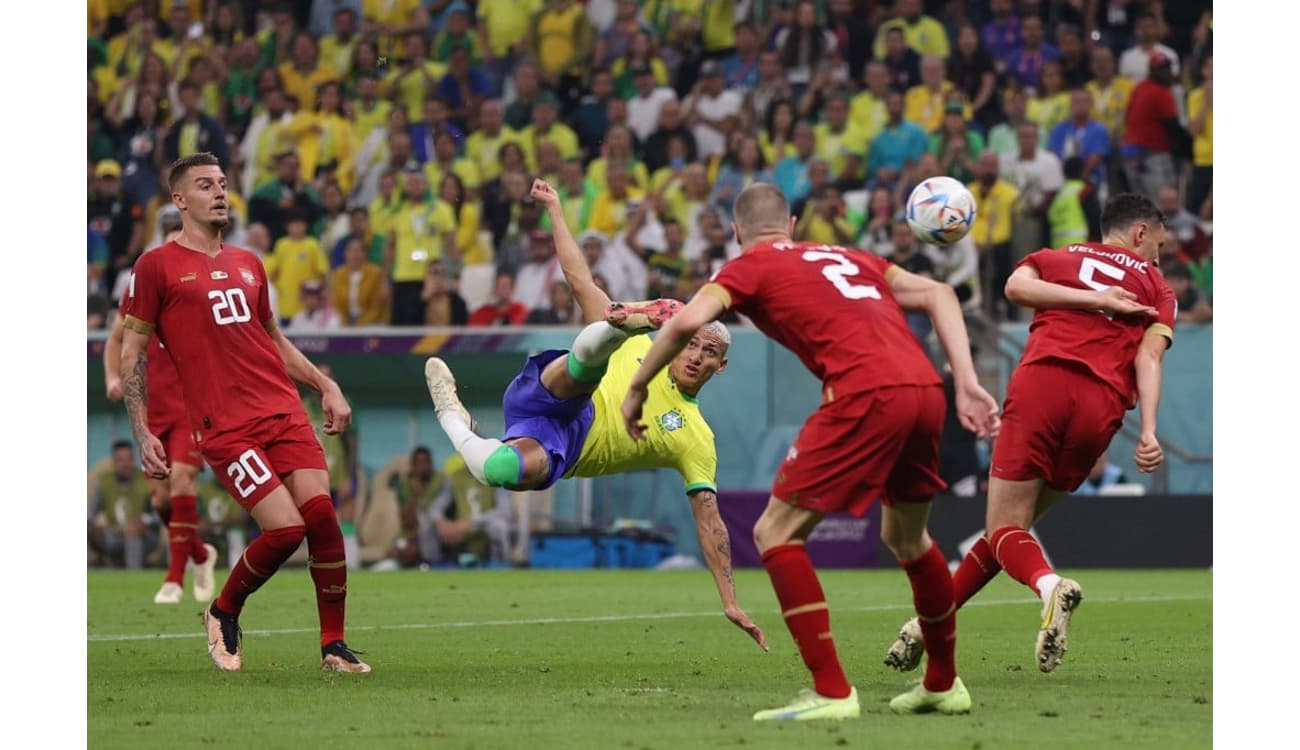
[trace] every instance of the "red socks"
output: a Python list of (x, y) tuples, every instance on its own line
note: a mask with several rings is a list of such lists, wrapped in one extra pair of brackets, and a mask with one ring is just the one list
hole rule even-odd
[(264, 531), (247, 547), (231, 572), (215, 604), (220, 610), (233, 615), (239, 614), (247, 597), (259, 589), (300, 546), (306, 534), (305, 526), (295, 525)]
[(343, 538), (330, 495), (320, 495), (313, 498), (298, 509), (305, 522), (309, 556), (309, 568), (316, 592), (322, 646), (337, 640), (344, 640), (345, 605), (347, 581), (347, 572)]
[(786, 622), (806, 666), (812, 673), (817, 694), (831, 698), (845, 698), (850, 694), (851, 688), (839, 663), (830, 630), (829, 612), (825, 597), (804, 545), (788, 544), (771, 548), (761, 556), (771, 580)]
[(988, 540), (982, 535), (962, 560), (958, 569), (953, 576), (953, 595), (955, 604), (959, 608), (977, 593), (1001, 571), (1002, 567), (994, 557)]
[(1039, 578), (1053, 572), (1046, 560), (1040, 545), (1028, 531), (1014, 526), (1007, 526), (994, 531), (990, 536), (990, 545), (996, 560), (1011, 577), (1029, 587), (1038, 596), (1036, 584)]
[(912, 586), (915, 607), (922, 632), (927, 658), (924, 688), (932, 692), (942, 692), (951, 689), (955, 676), (956, 607), (953, 598), (953, 582), (945, 557), (936, 544), (932, 544), (929, 550), (917, 559), (901, 563)]
[(171, 498), (171, 510), (167, 526), (168, 530), (170, 554), (170, 562), (165, 581), (179, 585), (183, 584), (186, 563), (191, 556), (195, 545), (203, 552), (203, 546), (198, 531), (198, 521), (197, 502), (195, 496), (179, 496)]

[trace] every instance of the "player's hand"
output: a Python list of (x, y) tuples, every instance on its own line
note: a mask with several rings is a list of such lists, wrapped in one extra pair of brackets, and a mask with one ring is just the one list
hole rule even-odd
[(973, 432), (980, 438), (995, 437), (1000, 429), (1000, 409), (995, 399), (983, 388), (976, 383), (963, 386), (958, 386), (955, 390), (956, 407), (959, 420), (966, 429)]
[(106, 379), (106, 396), (109, 400), (116, 401), (120, 401), (123, 397), (123, 391), (122, 382), (120, 377), (111, 376)]
[(737, 606), (730, 606), (723, 609), (728, 619), (747, 633), (766, 652), (770, 650), (762, 631), (742, 609)]
[(147, 476), (157, 479), (162, 479), (170, 476), (170, 468), (167, 463), (165, 452), (161, 441), (155, 436), (147, 433), (143, 439), (138, 439), (141, 457), (142, 469)]
[(1154, 433), (1144, 433), (1140, 437), (1134, 456), (1135, 463), (1140, 473), (1151, 473), (1160, 467), (1164, 459), (1164, 453)]
[(1158, 315), (1158, 311), (1153, 307), (1137, 302), (1137, 295), (1119, 286), (1110, 286), (1103, 291), (1099, 292), (1099, 308), (1113, 315), (1128, 315), (1143, 314), (1154, 317)]
[(540, 179), (534, 179), (530, 192), (531, 197), (547, 208), (559, 204), (560, 200), (558, 194), (552, 186), (544, 180)]
[(647, 397), (647, 389), (630, 386), (622, 406), (622, 411), (625, 428), (630, 436), (635, 440), (645, 440), (645, 425), (641, 423), (643, 405)]
[(335, 385), (326, 389), (322, 394), (322, 408), (325, 416), (324, 433), (331, 435), (340, 434), (346, 430), (351, 420), (351, 408), (340, 389)]

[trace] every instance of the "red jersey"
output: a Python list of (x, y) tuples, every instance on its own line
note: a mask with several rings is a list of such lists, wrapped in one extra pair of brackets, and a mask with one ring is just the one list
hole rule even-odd
[(728, 307), (748, 316), (761, 331), (796, 354), (806, 367), (822, 381), (827, 398), (894, 385), (929, 385), (942, 383), (936, 371), (907, 324), (904, 313), (893, 296), (887, 280), (900, 271), (892, 263), (866, 252), (810, 242), (781, 241), (758, 245), (725, 264), (705, 290), (719, 297)]
[(1169, 152), (1171, 148), (1169, 137), (1164, 126), (1164, 121), (1179, 116), (1171, 89), (1147, 79), (1137, 85), (1131, 95), (1126, 114), (1126, 123), (1124, 144), (1140, 147), (1159, 152)]
[(128, 294), (131, 298), (126, 326), (143, 333), (155, 332), (170, 353), (177, 369), (192, 428), (203, 435), (226, 432), (267, 416), (303, 412), (300, 395), (289, 376), (280, 353), (267, 331), (275, 322), (269, 305), (267, 276), (259, 258), (250, 251), (224, 244), (216, 258), (171, 242), (143, 255), (137, 262)]
[[(158, 434), (188, 418), (182, 394), (179, 375), (169, 353), (157, 336), (151, 336), (147, 349), (147, 372), (148, 396), (147, 413), (150, 431)], [(119, 311), (124, 316), (129, 312), (131, 301), (131, 286), (121, 299)]]
[(1055, 360), (1081, 364), (1102, 381), (1117, 391), (1131, 406), (1136, 400), (1135, 356), (1145, 332), (1151, 328), (1172, 340), (1177, 312), (1175, 296), (1158, 270), (1151, 263), (1124, 249), (1097, 243), (1071, 244), (1059, 250), (1044, 249), (1029, 255), (1018, 264), (1032, 264), (1043, 280), (1072, 288), (1101, 290), (1117, 285), (1135, 294), (1139, 303), (1153, 307), (1159, 312), (1155, 323), (1144, 315), (1113, 318), (1100, 311), (1049, 309), (1037, 309), (1031, 322), (1029, 338), (1020, 364)]

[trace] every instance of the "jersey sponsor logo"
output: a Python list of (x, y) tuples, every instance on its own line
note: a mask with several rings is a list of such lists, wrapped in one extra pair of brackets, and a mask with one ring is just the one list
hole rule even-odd
[(241, 277), (245, 284), (252, 286), (256, 286), (256, 277), (250, 270), (241, 267), (239, 270)]
[(185, 283), (195, 281), (197, 277), (197, 274), (193, 272), (180, 276), (179, 281), (181, 283)]
[(657, 418), (663, 429), (670, 432), (680, 429), (684, 426), (684, 419), (681, 413), (675, 409), (673, 409)]
[(214, 280), (223, 280), (228, 278), (228, 274), (226, 272), (219, 270), (215, 270), (210, 273), (210, 278)]

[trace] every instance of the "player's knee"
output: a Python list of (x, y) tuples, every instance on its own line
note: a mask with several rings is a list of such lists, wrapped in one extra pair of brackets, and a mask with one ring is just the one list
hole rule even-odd
[(757, 520), (753, 529), (753, 538), (757, 549), (761, 554), (772, 548), (788, 543), (791, 538), (770, 518), (765, 514)]
[(178, 471), (179, 466), (175, 466), (169, 484), (169, 497), (171, 498), (195, 495), (197, 483), (195, 473), (191, 471)]
[(524, 478), (522, 470), (523, 463), (519, 451), (511, 445), (501, 445), (485, 461), (483, 471), (486, 483), (494, 487), (518, 486)]
[(899, 528), (882, 528), (881, 538), (883, 543), (891, 550), (899, 561), (905, 562), (917, 559), (927, 552), (932, 543), (931, 538), (923, 528), (918, 535)]

